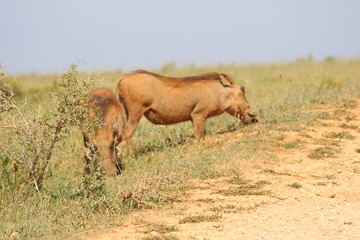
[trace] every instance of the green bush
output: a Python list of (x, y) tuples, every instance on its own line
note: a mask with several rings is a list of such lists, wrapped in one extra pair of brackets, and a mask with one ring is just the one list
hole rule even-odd
[(57, 84), (59, 89), (57, 93), (52, 93), (50, 98), (43, 100), (36, 107), (30, 102), (18, 100), (14, 91), (3, 82), (0, 89), (0, 113), (5, 124), (2, 124), (0, 128), (1, 133), (0, 144), (1, 151), (0, 156), (2, 168), (1, 178), (5, 179), (2, 188), (19, 186), (21, 185), (30, 186), (40, 191), (49, 166), (53, 160), (54, 152), (57, 150), (58, 144), (69, 136), (73, 128), (80, 125), (92, 132), (96, 129), (96, 121), (88, 121), (90, 112), (89, 101), (89, 93), (93, 86), (93, 81), (77, 70), (75, 65), (70, 71), (62, 75)]

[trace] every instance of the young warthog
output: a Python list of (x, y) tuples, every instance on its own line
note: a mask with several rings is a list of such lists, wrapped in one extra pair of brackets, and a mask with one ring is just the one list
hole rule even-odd
[(151, 122), (155, 124), (167, 125), (181, 122), (191, 120), (195, 129), (195, 137), (198, 139), (205, 135), (205, 122), (208, 118), (220, 115), (225, 112), (241, 119), (244, 124), (252, 123), (257, 121), (254, 111), (251, 110), (245, 96), (245, 88), (235, 83), (233, 79), (227, 75), (219, 73), (207, 73), (196, 76), (177, 78), (163, 76), (142, 70), (138, 70), (130, 74), (125, 76), (119, 80), (117, 87), (120, 101), (123, 102), (128, 118), (125, 128), (124, 135), (131, 154), (135, 157), (131, 137), (139, 122), (140, 118), (144, 115)]
[(94, 156), (94, 151), (98, 151), (100, 158), (100, 162), (104, 169), (105, 174), (112, 176), (121, 172), (121, 159), (117, 147), (121, 141), (126, 121), (126, 114), (123, 106), (118, 100), (113, 92), (107, 89), (97, 89), (91, 92), (91, 106), (94, 110), (94, 111), (98, 116), (101, 124), (99, 129), (98, 129), (92, 138), (89, 133), (83, 130), (83, 134), (85, 147), (89, 149), (88, 153), (85, 156), (85, 160), (87, 164), (91, 161), (91, 157)]

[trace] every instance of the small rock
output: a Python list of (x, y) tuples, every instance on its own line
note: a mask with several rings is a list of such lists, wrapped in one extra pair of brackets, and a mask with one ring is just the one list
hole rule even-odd
[(204, 237), (196, 237), (196, 240), (206, 240), (206, 238)]
[(218, 228), (222, 227), (221, 224), (217, 224), (213, 225), (214, 228)]
[(330, 198), (335, 198), (336, 194), (333, 194), (328, 197)]

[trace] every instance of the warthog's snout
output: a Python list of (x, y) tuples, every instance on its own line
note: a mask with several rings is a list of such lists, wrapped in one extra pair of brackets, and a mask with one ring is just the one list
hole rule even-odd
[(250, 123), (257, 123), (258, 121), (257, 117), (256, 119), (256, 114), (254, 113), (247, 113), (251, 120), (250, 119)]
[(248, 112), (244, 113), (241, 117), (241, 119), (245, 126), (246, 125), (253, 123), (257, 123), (258, 121), (257, 117), (256, 119), (256, 114), (252, 112)]

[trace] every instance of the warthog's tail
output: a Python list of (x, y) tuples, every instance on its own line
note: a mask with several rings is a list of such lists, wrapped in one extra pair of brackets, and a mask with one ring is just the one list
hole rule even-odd
[(128, 119), (128, 109), (125, 102), (123, 97), (119, 91), (118, 88), (119, 90), (119, 85), (121, 81), (122, 81), (124, 77), (122, 77), (118, 82), (117, 86), (115, 90), (115, 94), (117, 97), (120, 103), (124, 108), (126, 115), (126, 119)]

